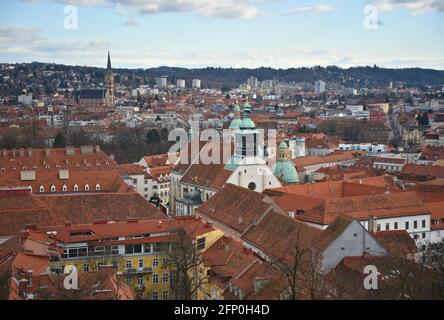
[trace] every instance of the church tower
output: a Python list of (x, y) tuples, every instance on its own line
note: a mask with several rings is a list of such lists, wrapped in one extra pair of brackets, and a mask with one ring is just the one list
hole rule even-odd
[(108, 50), (108, 55), (107, 68), (104, 81), (105, 85), (105, 105), (110, 109), (114, 109), (115, 107), (115, 92), (114, 77), (112, 72), (111, 65), (110, 53)]

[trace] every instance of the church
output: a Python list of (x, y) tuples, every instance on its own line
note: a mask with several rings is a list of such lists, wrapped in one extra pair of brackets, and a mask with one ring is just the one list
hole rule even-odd
[[(233, 152), (222, 155), (221, 164), (206, 164), (194, 162), (184, 165), (178, 165), (171, 173), (170, 204), (170, 216), (190, 216), (194, 214), (194, 209), (205, 202), (227, 183), (233, 184), (260, 193), (266, 189), (278, 187), (289, 184), (298, 183), (297, 172), (292, 162), (288, 160), (288, 146), (284, 143), (279, 146), (280, 154), (273, 170), (268, 165), (266, 154), (266, 147), (262, 143), (263, 139), (251, 118), (251, 107), (247, 100), (243, 106), (242, 119), (240, 119), (240, 106), (235, 106), (235, 116), (229, 127), (231, 132), (230, 141), (225, 141), (220, 148), (232, 147)], [(200, 148), (200, 153), (209, 154), (212, 143), (207, 143)]]
[(112, 71), (111, 64), (110, 52), (108, 50), (108, 55), (107, 68), (105, 73), (104, 84), (104, 88), (85, 88), (87, 89), (80, 88), (74, 92), (74, 97), (77, 104), (88, 106), (105, 106), (107, 110), (115, 110), (115, 91), (114, 76)]

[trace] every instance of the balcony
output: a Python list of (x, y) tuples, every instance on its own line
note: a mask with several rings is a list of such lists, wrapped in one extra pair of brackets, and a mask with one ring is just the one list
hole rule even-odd
[(151, 267), (148, 267), (144, 268), (125, 268), (125, 269), (124, 273), (127, 275), (136, 275), (147, 274), (152, 273), (152, 269)]

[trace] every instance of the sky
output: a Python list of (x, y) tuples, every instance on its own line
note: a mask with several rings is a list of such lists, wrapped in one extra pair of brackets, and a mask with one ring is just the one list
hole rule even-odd
[(126, 68), (145, 68), (163, 66), (172, 66), (193, 68), (210, 67), (266, 67), (281, 68), (337, 65), (341, 67), (376, 65), (383, 67), (418, 67), (444, 70), (444, 0), (193, 0), (0, 0), (0, 62), (12, 63), (33, 61), (106, 67), (107, 50), (111, 52), (113, 67)]

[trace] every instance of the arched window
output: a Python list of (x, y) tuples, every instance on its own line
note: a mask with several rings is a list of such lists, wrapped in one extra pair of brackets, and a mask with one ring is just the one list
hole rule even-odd
[(62, 187), (62, 191), (65, 192), (67, 191), (67, 186), (64, 184)]
[(56, 190), (56, 189), (55, 185), (51, 185), (51, 192), (55, 192)]
[(84, 188), (85, 191), (89, 191), (90, 189), (89, 185), (87, 183)]
[(76, 183), (73, 188), (73, 189), (76, 193), (79, 189), (78, 185)]
[(246, 156), (246, 142), (247, 144), (246, 140), (247, 140), (245, 136), (243, 136), (242, 139), (242, 156)]
[(95, 186), (96, 191), (100, 191), (101, 189), (101, 188), (100, 184), (96, 184), (96, 188)]
[(39, 190), (39, 192), (43, 193), (45, 189), (43, 185), (40, 185)]

